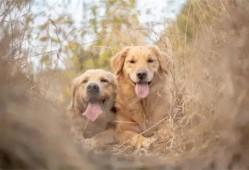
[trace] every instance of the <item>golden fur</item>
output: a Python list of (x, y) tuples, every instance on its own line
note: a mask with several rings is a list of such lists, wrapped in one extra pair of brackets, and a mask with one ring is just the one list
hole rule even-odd
[[(170, 110), (171, 96), (169, 90), (169, 85), (167, 79), (172, 62), (170, 48), (167, 53), (162, 52), (155, 46), (133, 46), (125, 48), (114, 56), (112, 60), (112, 67), (117, 77), (118, 88), (116, 101), (117, 115), (117, 138), (121, 141), (126, 143), (128, 140), (130, 144), (137, 146), (135, 148), (145, 147), (149, 147), (152, 138), (150, 138), (158, 127), (159, 126), (154, 126), (167, 115)], [(148, 75), (147, 80), (150, 84), (150, 91), (148, 96), (142, 99), (137, 97), (134, 89), (134, 84), (136, 81), (136, 72), (141, 69), (146, 70)]]
[[(93, 138), (95, 143), (102, 144), (106, 143), (113, 142), (114, 138), (113, 130), (114, 126), (115, 110), (114, 105), (116, 86), (114, 75), (112, 73), (99, 69), (90, 69), (85, 72), (76, 78), (74, 79), (72, 87), (72, 96), (71, 103), (69, 107), (70, 111), (70, 117), (72, 121), (73, 125), (73, 132), (78, 134), (77, 135), (86, 138)], [(81, 114), (86, 110), (88, 99), (86, 92), (86, 88), (87, 84), (92, 82), (96, 83), (100, 89), (100, 94), (99, 99), (102, 103), (103, 113), (98, 117), (96, 121), (92, 122), (90, 121), (84, 116)]]

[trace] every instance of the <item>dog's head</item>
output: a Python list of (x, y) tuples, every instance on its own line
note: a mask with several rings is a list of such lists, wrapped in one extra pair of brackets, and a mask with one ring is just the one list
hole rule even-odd
[(135, 46), (127, 47), (122, 50), (115, 55), (112, 60), (112, 67), (116, 75), (122, 75), (130, 81), (134, 85), (137, 96), (143, 98), (147, 96), (149, 92), (149, 87), (157, 75), (162, 74), (168, 74), (170, 66), (172, 62), (170, 53), (165, 53), (161, 51), (158, 47), (150, 45), (152, 46)]
[(84, 73), (73, 80), (72, 91), (72, 98), (71, 102), (70, 107), (71, 110), (75, 110), (82, 113), (90, 119), (90, 120), (95, 121), (99, 114), (100, 114), (104, 111), (101, 110), (108, 111), (112, 108), (115, 95), (116, 86), (115, 79), (114, 75), (111, 73), (103, 70), (97, 69), (91, 69), (84, 72)]

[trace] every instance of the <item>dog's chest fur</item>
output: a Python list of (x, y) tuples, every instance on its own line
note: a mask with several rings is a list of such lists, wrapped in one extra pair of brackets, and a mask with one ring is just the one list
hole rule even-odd
[(81, 111), (78, 107), (77, 110), (70, 111), (73, 113), (69, 114), (74, 116), (71, 116), (71, 120), (74, 128), (82, 135), (86, 138), (90, 138), (97, 134), (102, 132), (108, 129), (114, 129), (115, 127), (115, 121), (116, 111), (114, 106), (109, 106), (107, 110), (106, 108), (103, 113), (93, 122), (92, 122), (89, 120), (84, 116), (82, 114), (84, 111), (86, 106), (82, 106), (83, 109)]
[(90, 122), (92, 121), (87, 120), (87, 118), (83, 117), (84, 121), (85, 128), (83, 128), (83, 136), (87, 138), (89, 138), (99, 133), (103, 132), (103, 131), (111, 128), (115, 128), (114, 120), (115, 118), (115, 113), (111, 111), (107, 112), (105, 112), (100, 115), (95, 122)]
[(122, 106), (119, 108), (122, 108), (121, 113), (127, 115), (127, 117), (131, 117), (129, 121), (135, 122), (136, 125), (139, 126), (139, 133), (144, 132), (145, 130), (144, 136), (149, 136), (153, 135), (153, 133), (158, 127), (159, 126), (162, 119), (165, 118), (170, 111), (170, 106), (171, 96), (167, 88), (163, 87), (152, 88), (150, 94), (146, 98), (142, 99), (137, 98), (135, 94), (134, 89), (130, 89), (129, 91), (126, 89), (119, 89), (123, 91), (117, 94), (119, 94), (117, 97), (118, 103), (121, 103)]

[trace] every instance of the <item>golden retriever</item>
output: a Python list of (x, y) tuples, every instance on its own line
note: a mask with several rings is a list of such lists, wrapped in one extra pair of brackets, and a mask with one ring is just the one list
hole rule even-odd
[(85, 138), (90, 138), (94, 139), (93, 143), (102, 144), (112, 142), (114, 139), (114, 134), (113, 134), (115, 114), (114, 102), (116, 93), (116, 85), (114, 76), (112, 73), (99, 69), (90, 69), (85, 72), (81, 75), (74, 79), (72, 87), (72, 96), (71, 103), (69, 107), (70, 111), (70, 116), (73, 123), (73, 131), (79, 135)]
[(144, 147), (146, 148), (150, 146), (152, 137), (150, 138), (158, 127), (157, 124), (169, 113), (171, 104), (171, 95), (169, 89), (169, 84), (167, 84), (168, 75), (172, 62), (170, 49), (165, 53), (161, 51), (158, 47), (150, 45), (152, 46), (132, 46), (124, 48), (124, 49), (116, 54), (112, 59), (112, 67), (117, 77), (117, 81), (118, 85), (116, 102), (117, 114), (117, 125), (116, 129), (118, 141), (126, 142), (136, 146), (136, 148)]

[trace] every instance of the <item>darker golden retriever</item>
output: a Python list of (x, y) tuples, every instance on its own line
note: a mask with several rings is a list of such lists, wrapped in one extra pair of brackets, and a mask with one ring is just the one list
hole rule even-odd
[(117, 53), (112, 59), (112, 67), (117, 77), (117, 81), (118, 85), (116, 102), (117, 114), (117, 138), (123, 142), (128, 142), (137, 148), (150, 146), (152, 137), (150, 138), (158, 127), (159, 122), (169, 113), (171, 104), (171, 95), (169, 90), (168, 77), (169, 69), (172, 63), (170, 49), (165, 53), (155, 46), (130, 46)]
[(77, 133), (77, 135), (83, 136), (85, 138), (96, 139), (92, 142), (99, 144), (108, 143), (114, 140), (114, 134), (113, 130), (114, 128), (115, 110), (114, 105), (116, 86), (114, 75), (112, 73), (99, 69), (90, 69), (85, 72), (81, 75), (74, 79), (72, 89), (72, 96), (71, 103), (69, 107), (70, 111), (70, 116), (73, 123), (73, 131)]

